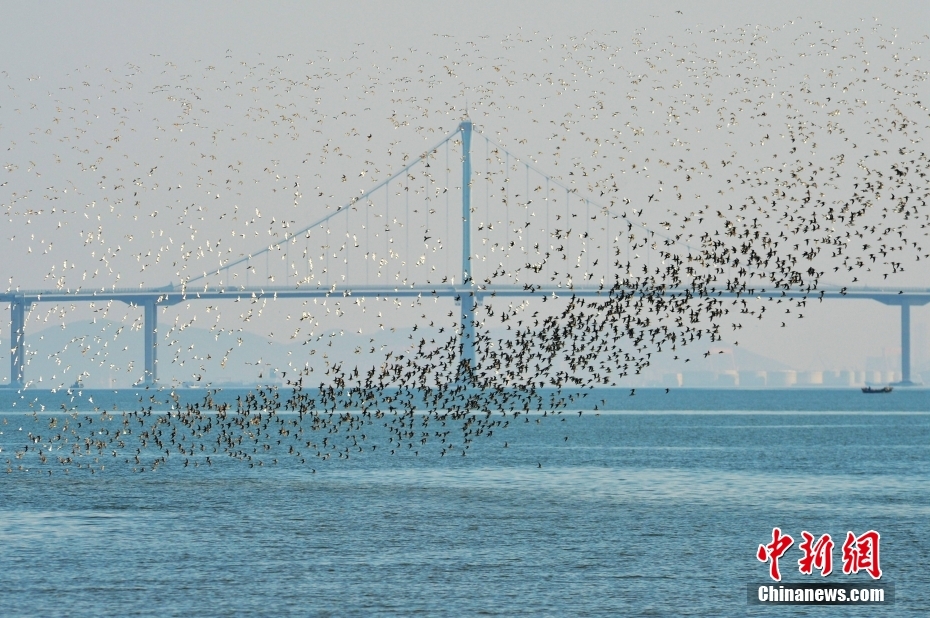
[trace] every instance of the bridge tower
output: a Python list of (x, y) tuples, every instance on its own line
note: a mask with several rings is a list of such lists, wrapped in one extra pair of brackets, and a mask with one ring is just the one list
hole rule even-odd
[[(461, 271), (462, 285), (473, 289), (471, 258), (471, 185), (472, 175), (471, 154), (472, 122), (467, 119), (460, 124), (462, 143), (462, 266)], [(468, 380), (470, 371), (475, 369), (475, 320), (474, 316), (477, 298), (474, 292), (462, 292), (459, 297), (461, 322), (460, 326), (461, 366), (459, 380)]]

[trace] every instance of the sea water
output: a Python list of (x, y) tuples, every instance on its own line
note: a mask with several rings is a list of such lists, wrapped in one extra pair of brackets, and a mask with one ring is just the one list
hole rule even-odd
[[(18, 468), (14, 457), (31, 423), (47, 423), (62, 394), (8, 394), (0, 418), (0, 461), (12, 460), (12, 472), (0, 474), (0, 616), (559, 616), (928, 615), (930, 611), (930, 400), (925, 390), (866, 396), (854, 391), (670, 391), (662, 389), (588, 396), (582, 416), (575, 407), (554, 415), (519, 417), (490, 437), (478, 436), (465, 453), (397, 448), (393, 456), (373, 423), (368, 440), (383, 445), (343, 459), (266, 458), (260, 467), (215, 455), (213, 466), (196, 457), (186, 468), (175, 454), (153, 472), (106, 453), (89, 468), (55, 464)], [(746, 584), (769, 582), (767, 565), (755, 558), (758, 545), (768, 543), (776, 526), (797, 540), (780, 562), (783, 581), (870, 582), (868, 574), (843, 575), (840, 548), (847, 532), (880, 531), (882, 580), (896, 584), (894, 605), (853, 607), (749, 606)], [(799, 574), (801, 530), (834, 538), (834, 572), (827, 577)], [(134, 393), (95, 391), (93, 407), (119, 411), (137, 405)]]

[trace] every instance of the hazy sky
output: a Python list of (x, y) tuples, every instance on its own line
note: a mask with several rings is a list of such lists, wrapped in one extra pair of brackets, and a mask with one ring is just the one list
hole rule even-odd
[(653, 28), (697, 26), (779, 25), (798, 16), (836, 28), (854, 27), (860, 18), (878, 17), (881, 23), (899, 28), (904, 37), (915, 38), (925, 33), (930, 17), (930, 8), (923, 2), (873, 2), (863, 1), (748, 3), (744, 2), (665, 2), (649, 5), (639, 2), (510, 2), (476, 1), (461, 3), (408, 2), (331, 2), (300, 2), (84, 2), (6, 3), (0, 44), (7, 70), (44, 72), (82, 64), (116, 66), (155, 53), (178, 58), (211, 58), (231, 49), (242, 54), (258, 51), (273, 55), (290, 53), (307, 56), (322, 48), (334, 54), (350, 52), (354, 43), (365, 42), (371, 45), (424, 46), (434, 33), (474, 38), (483, 35), (501, 37), (521, 30), (549, 35), (582, 35), (592, 30), (629, 32), (642, 27)]
[[(221, 3), (22, 3), (5, 3), (0, 39), (0, 147), (6, 172), (0, 170), (0, 203), (5, 211), (4, 234), (15, 260), (5, 260), (0, 275), (13, 287), (75, 286), (96, 269), (95, 285), (159, 285), (178, 280), (176, 264), (195, 264), (197, 251), (229, 233), (287, 220), (298, 226), (355, 196), (455, 127), (467, 102), (477, 126), (517, 154), (535, 159), (541, 169), (569, 183), (569, 169), (600, 179), (619, 178), (623, 195), (640, 207), (659, 179), (670, 189), (678, 176), (662, 175), (660, 162), (679, 157), (673, 138), (687, 144), (693, 160), (759, 161), (759, 141), (747, 133), (710, 134), (713, 123), (741, 103), (732, 94), (739, 67), (757, 64), (761, 75), (772, 73), (772, 91), (786, 92), (809, 80), (814, 90), (833, 79), (823, 68), (862, 70), (865, 56), (836, 58), (846, 50), (871, 53), (872, 62), (890, 67), (898, 44), (912, 75), (930, 68), (912, 42), (924, 41), (930, 16), (926, 3), (821, 2), (553, 3), (354, 3), (335, 2)], [(866, 357), (894, 354), (898, 344), (898, 309), (865, 301), (826, 303), (805, 309), (805, 317), (782, 330), (779, 319), (748, 321), (725, 340), (799, 368), (864, 368)], [(240, 328), (286, 342), (305, 306), (273, 306), (245, 321), (239, 308), (176, 307), (165, 311), (161, 323), (178, 325), (198, 315), (196, 327)], [(662, 133), (681, 73), (676, 58), (719, 58), (720, 75), (708, 86), (684, 88), (716, 111), (682, 122), (692, 133)], [(881, 115), (897, 96), (910, 101), (914, 90), (897, 95), (885, 90), (863, 91), (871, 106), (859, 117), (844, 116), (846, 135), (866, 139), (870, 109)], [(86, 307), (39, 307), (34, 310), (27, 335), (50, 325), (99, 316)], [(667, 219), (679, 224), (696, 206), (651, 202), (642, 219), (653, 228)], [(372, 314), (315, 315), (319, 328), (374, 329)], [(808, 112), (829, 155), (843, 149), (839, 136), (825, 137), (828, 107)], [(420, 310), (383, 311), (379, 324), (400, 329), (410, 326)], [(926, 307), (913, 311), (915, 343), (928, 343)], [(926, 272), (915, 266), (897, 285), (924, 285)], [(751, 38), (762, 34), (759, 44), (786, 56), (754, 55)], [(915, 348), (915, 365), (930, 362), (930, 352)], [(249, 182), (228, 194), (228, 177)], [(591, 138), (611, 143), (592, 155)], [(902, 88), (927, 89), (925, 83), (901, 81)], [(826, 281), (856, 286), (839, 273)], [(633, 163), (660, 170), (640, 176)], [(148, 195), (130, 208), (129, 192)], [(870, 47), (855, 47), (857, 27)], [(826, 61), (832, 39), (841, 40), (833, 57)], [(648, 110), (653, 94), (665, 107)], [(666, 52), (667, 68), (652, 62)], [(79, 127), (64, 143), (60, 132)], [(166, 203), (165, 187), (178, 191)], [(887, 84), (894, 79), (874, 65)], [(557, 153), (551, 138), (565, 142)], [(292, 118), (278, 127), (276, 116)], [(688, 111), (680, 104), (671, 115)]]

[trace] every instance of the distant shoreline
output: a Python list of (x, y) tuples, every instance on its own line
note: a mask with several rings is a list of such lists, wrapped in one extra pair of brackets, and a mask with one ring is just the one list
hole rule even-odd
[[(833, 414), (930, 413), (930, 398), (923, 387), (897, 388), (891, 393), (880, 395), (864, 395), (859, 388), (793, 387), (776, 389), (752, 388), (673, 388), (637, 388), (576, 390), (540, 389), (533, 394), (513, 389), (480, 391), (476, 389), (467, 391), (474, 412), (512, 415), (516, 411), (522, 415), (550, 412), (566, 414), (665, 413), (700, 414), (767, 413), (828, 413)], [(295, 408), (285, 406), (292, 394), (291, 387), (186, 388), (75, 389), (69, 390), (0, 389), (0, 413), (122, 412), (149, 409), (154, 413), (191, 409), (205, 413), (215, 413), (216, 405), (228, 404), (227, 413), (237, 414), (237, 397), (244, 400), (249, 393), (257, 397), (247, 413), (266, 413), (271, 409), (280, 414), (298, 413)], [(300, 395), (309, 408), (323, 414), (357, 412), (363, 407), (357, 393), (320, 393), (319, 388), (302, 388)], [(397, 400), (399, 389), (392, 387), (382, 390), (377, 400), (366, 400), (365, 407), (370, 411), (380, 410), (386, 414), (409, 412), (433, 412), (434, 408), (408, 392)], [(464, 404), (464, 398), (447, 396), (440, 400), (450, 405), (438, 409), (445, 410)], [(495, 401), (509, 399), (514, 403), (502, 411)], [(516, 404), (516, 397), (524, 397), (528, 405)]]

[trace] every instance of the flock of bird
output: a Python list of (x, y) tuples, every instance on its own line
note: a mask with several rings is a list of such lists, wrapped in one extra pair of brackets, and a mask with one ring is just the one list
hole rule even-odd
[[(405, 345), (382, 354), (375, 334), (366, 359), (320, 350), (325, 363), (310, 362), (324, 331), (346, 324), (367, 336), (386, 327), (380, 311), (377, 320), (304, 303), (291, 339), (304, 338), (307, 356), (277, 368), (283, 382), (231, 400), (213, 389), (198, 403), (184, 403), (173, 394), (164, 404), (121, 413), (69, 411), (33, 418), (26, 445), (4, 443), (8, 471), (37, 461), (79, 468), (84, 457), (111, 458), (145, 471), (177, 458), (185, 464), (212, 465), (220, 455), (260, 466), (288, 457), (303, 463), (381, 450), (466, 455), (474, 440), (536, 416), (598, 408), (594, 388), (620, 386), (625, 377), (643, 373), (660, 353), (690, 361), (711, 355), (710, 345), (766, 314), (786, 329), (829, 285), (892, 285), (919, 277), (926, 262), (930, 160), (922, 143), (930, 111), (923, 102), (927, 72), (918, 43), (902, 44), (893, 30), (869, 22), (852, 32), (794, 22), (776, 27), (692, 28), (652, 41), (644, 28), (627, 40), (608, 32), (557, 41), (522, 34), (494, 43), (438, 38), (428, 51), (356, 49), (349, 57), (220, 62), (183, 68), (156, 58), (160, 71), (130, 64), (105, 82), (81, 68), (46, 92), (52, 103), (32, 102), (47, 83), (23, 94), (6, 73), (0, 137), (9, 141), (0, 196), (12, 242), (61, 289), (151, 285), (154, 277), (186, 284), (244, 256), (247, 243), (279, 243), (307, 220), (332, 211), (417, 157), (436, 166), (403, 136), (432, 141), (454, 128), (466, 113), (487, 132), (489, 148), (474, 155), (487, 206), (478, 223), (486, 238), (477, 249), (488, 266), (466, 284), (484, 287), (521, 282), (527, 300), (506, 305), (490, 293), (474, 306), (476, 363), (463, 360), (462, 341), (471, 331), (456, 312), (415, 303), (398, 314), (416, 320)], [(321, 260), (355, 251), (381, 275), (410, 271), (413, 258), (394, 247), (375, 257), (345, 229), (323, 228), (324, 242), (306, 233), (302, 257), (316, 260), (318, 284)], [(434, 223), (413, 224), (383, 212), (377, 229), (388, 237), (423, 233), (423, 255), (449, 249)], [(541, 226), (547, 237), (531, 241), (528, 219), (558, 194), (547, 182), (588, 205)], [(436, 218), (436, 169), (407, 178), (405, 192)], [(536, 143), (553, 146), (525, 157), (534, 169), (552, 170), (543, 182), (518, 181), (511, 155)], [(265, 303), (228, 324), (213, 313), (211, 332), (234, 337), (266, 308)], [(602, 296), (584, 299), (571, 291), (582, 282), (599, 286)], [(73, 308), (55, 305), (43, 317), (64, 321)], [(23, 286), (29, 269), (8, 273), (11, 290)], [(160, 337), (172, 338), (194, 323), (176, 321)], [(293, 319), (287, 310), (267, 309), (277, 324)], [(387, 443), (375, 444), (373, 425), (387, 430)], [(511, 243), (492, 239), (494, 226), (513, 236)], [(553, 285), (565, 291), (557, 299), (539, 292)], [(209, 373), (202, 357), (193, 357), (201, 375)], [(172, 361), (184, 364), (182, 345)]]

